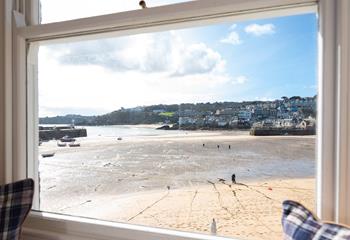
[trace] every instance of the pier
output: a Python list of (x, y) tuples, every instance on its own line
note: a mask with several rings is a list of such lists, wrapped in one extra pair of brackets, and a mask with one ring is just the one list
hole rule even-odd
[(300, 128), (287, 128), (269, 127), (255, 127), (250, 129), (250, 135), (257, 136), (272, 136), (291, 135), (315, 135), (316, 133), (316, 129), (314, 128), (304, 128), (306, 129)]
[(39, 140), (42, 141), (47, 141), (52, 140), (59, 139), (65, 136), (67, 136), (71, 138), (83, 137), (87, 137), (87, 130), (83, 128), (76, 128), (73, 126), (65, 126), (53, 127), (39, 126)]

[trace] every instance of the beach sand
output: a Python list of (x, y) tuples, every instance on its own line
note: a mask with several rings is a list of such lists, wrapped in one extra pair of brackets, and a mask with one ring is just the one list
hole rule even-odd
[[(251, 137), (245, 132), (236, 133), (221, 131), (216, 132), (190, 132), (179, 135), (153, 136), (128, 138), (118, 141), (114, 138), (87, 138), (80, 140), (82, 148), (57, 148), (55, 142), (44, 143), (40, 148), (40, 153), (55, 151), (54, 158), (40, 158), (41, 200), (40, 210), (121, 222), (210, 234), (210, 223), (215, 217), (218, 236), (237, 237), (244, 239), (282, 239), (281, 219), (282, 211), (281, 207), (282, 201), (289, 199), (299, 201), (314, 210), (315, 188), (314, 172), (315, 166), (315, 136), (306, 136)], [(238, 185), (230, 181), (232, 173), (236, 173)]]
[(217, 235), (242, 239), (282, 239), (281, 217), (282, 213), (282, 201), (287, 200), (294, 200), (303, 204), (311, 210), (315, 208), (314, 199), (315, 179), (292, 179), (290, 180), (279, 180), (256, 182), (251, 182), (245, 185), (218, 182), (205, 185), (172, 190), (162, 190), (116, 196), (102, 195), (92, 200), (87, 200), (75, 206), (59, 211), (63, 213), (113, 221), (186, 231), (210, 234), (210, 224), (213, 218), (217, 221)]

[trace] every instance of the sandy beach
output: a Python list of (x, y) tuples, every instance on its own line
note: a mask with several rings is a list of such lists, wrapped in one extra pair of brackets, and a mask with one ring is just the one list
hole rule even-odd
[[(45, 142), (39, 149), (40, 153), (56, 152), (53, 158), (40, 158), (41, 200), (41, 210), (135, 224), (197, 232), (210, 234), (210, 223), (215, 217), (218, 235), (246, 239), (281, 239), (281, 204), (283, 200), (291, 199), (304, 203), (308, 208), (314, 209), (315, 136), (304, 136), (252, 137), (246, 132), (215, 131), (211, 132), (207, 131), (183, 132), (178, 131), (155, 135), (123, 137), (119, 142), (115, 136), (97, 136), (80, 139), (81, 148), (58, 148), (55, 141)], [(232, 184), (231, 177), (232, 173), (236, 174), (238, 184)]]

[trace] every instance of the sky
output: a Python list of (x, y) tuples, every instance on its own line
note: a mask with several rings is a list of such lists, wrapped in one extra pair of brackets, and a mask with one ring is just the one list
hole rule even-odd
[[(239, 22), (229, 22), (201, 27), (183, 29), (113, 38), (74, 42), (50, 43), (42, 42), (39, 51), (39, 117), (71, 114), (98, 115), (124, 108), (157, 104), (192, 103), (230, 101), (272, 100), (287, 96), (314, 96), (317, 92), (317, 20), (315, 14), (308, 14), (285, 17)], [(60, 0), (54, 5), (52, 0), (42, 0), (42, 21), (45, 23), (107, 13), (111, 11), (122, 11), (136, 9), (134, 1), (89, 0)], [(84, 3), (88, 6), (81, 9), (78, 16), (75, 11), (64, 11), (66, 15), (58, 15), (59, 9), (65, 7), (64, 1), (77, 4)], [(170, 3), (180, 2), (179, 0), (159, 1), (147, 1), (149, 6)], [(94, 8), (93, 2), (103, 3)], [(123, 8), (115, 5), (123, 1)]]

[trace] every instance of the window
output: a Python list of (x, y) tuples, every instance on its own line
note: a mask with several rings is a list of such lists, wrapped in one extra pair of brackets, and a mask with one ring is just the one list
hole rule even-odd
[[(323, 171), (327, 165), (331, 167), (328, 168), (329, 172), (334, 172), (331, 170), (335, 169), (335, 163), (332, 161), (325, 162), (324, 159), (327, 156), (332, 158), (332, 153), (335, 148), (334, 144), (330, 141), (332, 141), (336, 135), (331, 132), (328, 135), (328, 129), (324, 126), (335, 126), (334, 122), (331, 118), (332, 114), (325, 114), (327, 113), (331, 113), (334, 105), (335, 105), (333, 95), (329, 95), (331, 89), (334, 89), (334, 84), (330, 80), (330, 76), (326, 74), (324, 79), (329, 79), (326, 81), (321, 81), (321, 86), (320, 93), (321, 102), (320, 109), (322, 109), (321, 116), (322, 122), (318, 123), (322, 126), (320, 132), (322, 133), (319, 137), (322, 148), (318, 150), (319, 155), (318, 157), (322, 160), (318, 168), (318, 179), (321, 184), (319, 188), (318, 194), (321, 193), (322, 199), (318, 196), (318, 205), (321, 210), (322, 216), (326, 216), (326, 218), (332, 218), (331, 208), (327, 207), (331, 203), (332, 205), (331, 195), (333, 194), (327, 189), (330, 189), (333, 183), (332, 180), (326, 184), (323, 182), (332, 178), (333, 174), (328, 174)], [(51, 35), (53, 38), (61, 36), (61, 37), (67, 34), (72, 36), (72, 32), (75, 32), (79, 34), (83, 33), (83, 23), (77, 26), (67, 24), (55, 25), (59, 28), (51, 29), (44, 27), (43, 28), (39, 27), (19, 28), (19, 32), (20, 36), (24, 36), (24, 39), (31, 41), (38, 39), (44, 38), (49, 39)], [(331, 49), (332, 42), (328, 40), (330, 35), (334, 36), (334, 34), (331, 34), (332, 30), (324, 25), (322, 25), (325, 18), (331, 19), (331, 23), (335, 23), (331, 15), (325, 15), (325, 11), (326, 12), (331, 10), (325, 10), (325, 3), (321, 3), (320, 13), (321, 19), (321, 28), (320, 33), (323, 38), (327, 40), (321, 46), (322, 48)], [(331, 59), (322, 57), (322, 63), (329, 61), (332, 64), (328, 64), (326, 68), (325, 65), (321, 65), (321, 72), (328, 73), (334, 70), (335, 65), (335, 61), (331, 61)], [(100, 29), (103, 29), (103, 21), (95, 22), (96, 25), (90, 27), (93, 32)], [(240, 6), (242, 9), (249, 10), (253, 9), (251, 3), (247, 3)], [(266, 8), (276, 7), (277, 6), (270, 2), (269, 5), (260, 4), (260, 10)], [(22, 147), (23, 145), (20, 139), (17, 139), (18, 146), (14, 146), (14, 149), (23, 149)], [(17, 81), (23, 79), (23, 68), (16, 77)], [(227, 5), (225, 8), (224, 3), (221, 7), (221, 4), (218, 11), (224, 12), (224, 9), (227, 9)], [(325, 144), (327, 141), (324, 135), (322, 135), (327, 132), (327, 137), (331, 139), (328, 143), (332, 144)], [(23, 105), (17, 110), (19, 115), (23, 109)], [(21, 163), (21, 161), (17, 159), (18, 156), (15, 156), (14, 162)], [(328, 2), (326, 7), (333, 7), (335, 6)], [(32, 163), (33, 162), (29, 161), (29, 170), (31, 171)], [(126, 229), (127, 227), (119, 225), (119, 229)], [(328, 54), (332, 55), (333, 51), (327, 52), (326, 50), (325, 54), (328, 55)], [(139, 230), (133, 229), (134, 230), (128, 229), (132, 231), (144, 231), (146, 230), (137, 229)], [(214, 14), (214, 8), (215, 7), (211, 6), (212, 11), (210, 12)], [(23, 128), (19, 128), (18, 131), (23, 133)], [(72, 229), (69, 224), (66, 229), (70, 230)], [(29, 132), (29, 138), (31, 137), (33, 132)], [(68, 221), (69, 223), (74, 225), (74, 221)], [(31, 123), (31, 117), (29, 116), (28, 122)], [(238, 8), (235, 8), (236, 12), (240, 10), (239, 6)], [(151, 231), (156, 232), (161, 235), (162, 233), (153, 230)], [(28, 155), (29, 160), (31, 160), (31, 154)], [(17, 154), (20, 156), (24, 153), (20, 151), (20, 154)], [(330, 100), (326, 105), (325, 100)], [(87, 19), (85, 23), (87, 23), (91, 20)], [(32, 85), (29, 85), (29, 92), (31, 94), (30, 86)], [(17, 124), (21, 126), (21, 120)], [(103, 17), (99, 18), (99, 20), (103, 20)], [(60, 27), (62, 27), (60, 31), (57, 31)], [(19, 53), (22, 49), (18, 48)], [(211, 4), (208, 1), (207, 6)], [(147, 233), (143, 232), (146, 237)], [(33, 105), (29, 104), (29, 108)], [(235, 5), (234, 2), (230, 4)], [(87, 221), (82, 220), (83, 223)], [(308, 2), (312, 4), (312, 1)], [(115, 25), (121, 25), (119, 23)], [(16, 88), (15, 91), (19, 91)], [(32, 95), (29, 93), (29, 97)], [(30, 129), (31, 125), (28, 125)], [(22, 175), (19, 172), (18, 175)], [(102, 226), (100, 230), (104, 228)], [(191, 13), (195, 16), (196, 14)], [(20, 40), (18, 43), (21, 44)], [(102, 235), (101, 231), (99, 231)], [(199, 236), (196, 237), (200, 238)], [(225, 3), (225, 1), (222, 2)], [(281, 6), (281, 4), (278, 5)], [(319, 177), (322, 176), (322, 178)], [(147, 237), (144, 238), (147, 239)]]
[[(85, 41), (54, 43), (40, 42), (38, 72), (39, 118), (39, 152), (40, 206), (38, 210), (105, 220), (210, 234), (210, 225), (216, 225), (216, 235), (230, 237), (280, 239), (282, 235), (280, 221), (282, 201), (288, 199), (298, 200), (314, 210), (315, 189), (316, 99), (317, 90), (316, 75), (316, 15), (309, 14), (279, 18), (219, 24), (209, 26)], [(295, 136), (294, 131), (303, 136)]]

